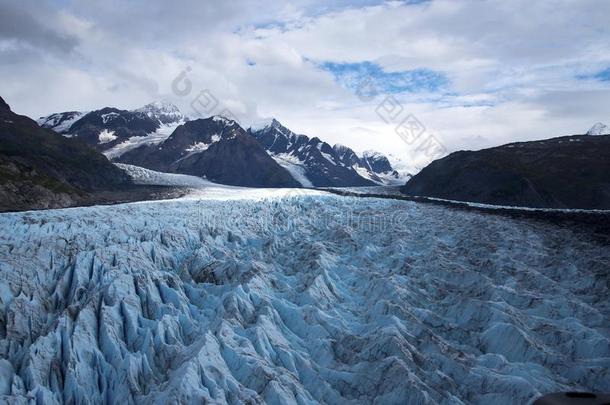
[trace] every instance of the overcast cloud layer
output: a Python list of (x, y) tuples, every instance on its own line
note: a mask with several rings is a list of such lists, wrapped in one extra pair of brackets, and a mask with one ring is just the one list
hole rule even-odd
[[(273, 116), (296, 132), (351, 146), (357, 150), (374, 149), (399, 156), (417, 167), (428, 162), (415, 143), (408, 146), (393, 130), (402, 118), (412, 113), (448, 150), (475, 149), (515, 141), (582, 133), (599, 120), (610, 124), (610, 2), (605, 0), (523, 1), (464, 1), (446, 0), (395, 2), (363, 1), (192, 1), (0, 1), (0, 94), (15, 111), (35, 118), (56, 111), (97, 109), (106, 106), (133, 109), (154, 100), (172, 101), (190, 115), (230, 111), (245, 126)], [(202, 111), (201, 91), (208, 91), (219, 104), (211, 111)], [(396, 114), (396, 118), (388, 119), (388, 104)], [(171, 84), (183, 72), (182, 80)]]

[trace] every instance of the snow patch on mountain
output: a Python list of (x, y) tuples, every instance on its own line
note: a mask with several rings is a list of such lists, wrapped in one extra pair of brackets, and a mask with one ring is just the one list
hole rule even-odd
[(610, 127), (600, 122), (597, 122), (587, 133), (587, 135), (605, 135), (610, 134)]
[(220, 135), (212, 135), (211, 138), (211, 142), (209, 143), (201, 142), (197, 142), (186, 148), (185, 151), (191, 153), (195, 153), (202, 152), (206, 150), (213, 144), (217, 142), (221, 139)]
[(205, 187), (220, 186), (217, 184), (196, 176), (187, 175), (181, 174), (167, 173), (155, 171), (137, 166), (127, 164), (115, 163), (115, 165), (123, 170), (131, 177), (135, 184), (148, 185), (170, 186), (185, 187)]
[(219, 115), (215, 115), (213, 116), (212, 117), (213, 121), (223, 123), (223, 124), (228, 126), (236, 124), (237, 123), (233, 120), (223, 116)]
[(109, 113), (103, 114), (102, 113), (101, 117), (104, 124), (107, 124), (119, 116), (119, 114), (114, 112)]
[(377, 151), (371, 150), (364, 150), (366, 151), (362, 152), (362, 158), (367, 159), (376, 159), (385, 158), (385, 155)]
[(173, 104), (169, 102), (161, 101), (155, 101), (133, 111), (145, 113), (148, 117), (158, 119), (161, 124), (168, 124), (175, 123), (186, 120), (186, 116), (182, 113), (178, 107)]
[(156, 145), (161, 143), (167, 139), (179, 125), (183, 124), (185, 121), (180, 121), (168, 124), (162, 124), (156, 131), (146, 135), (147, 136), (135, 136), (131, 137), (107, 150), (102, 152), (108, 159), (115, 159), (131, 150), (132, 150), (144, 145)]
[(100, 145), (101, 144), (108, 143), (113, 141), (118, 137), (115, 135), (115, 131), (105, 129), (100, 132), (98, 137)]
[(255, 121), (251, 123), (249, 127), (250, 131), (255, 132), (268, 128), (272, 126), (274, 122), (278, 122), (273, 118), (264, 118)]
[(75, 111), (73, 112), (57, 113), (49, 115), (50, 116), (40, 117), (37, 121), (39, 126), (47, 128), (52, 129), (56, 132), (63, 134), (67, 132), (73, 124), (81, 118), (88, 113), (88, 111), (84, 112)]
[(286, 153), (279, 154), (269, 154), (278, 164), (286, 169), (290, 173), (292, 177), (296, 180), (304, 187), (314, 187), (312, 182), (307, 178), (306, 173), (306, 169), (303, 162), (293, 155)]
[(372, 181), (377, 184), (383, 186), (391, 186), (402, 185), (406, 182), (394, 171), (381, 173), (376, 173), (370, 170), (360, 166), (354, 165), (353, 167), (356, 172), (361, 176)]
[(574, 229), (403, 201), (297, 195), (293, 198), (229, 201), (182, 200), (6, 214), (0, 215), (0, 228), (13, 231), (0, 233), (0, 346), (3, 401), (24, 403), (33, 398), (40, 403), (379, 403), (529, 403), (542, 393), (557, 391), (610, 391), (610, 309), (607, 273), (610, 263), (610, 252), (604, 244)]
[[(320, 152), (321, 156), (325, 158), (328, 162), (334, 165), (336, 165), (337, 164), (331, 155), (327, 153), (320, 150)], [(320, 149), (319, 146), (318, 149)]]

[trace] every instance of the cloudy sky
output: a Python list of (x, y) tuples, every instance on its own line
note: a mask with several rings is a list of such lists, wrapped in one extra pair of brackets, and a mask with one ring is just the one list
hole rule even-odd
[(416, 166), (425, 164), (428, 159), (412, 138), (406, 143), (403, 120), (413, 120), (448, 151), (480, 148), (518, 140), (537, 139), (584, 132), (597, 121), (610, 122), (610, 0), (390, 1), (359, 0), (353, 1), (178, 1), (0, 0), (0, 94), (16, 112), (35, 118), (56, 111), (97, 109), (107, 105), (131, 110), (154, 100), (172, 101), (190, 115), (232, 114), (245, 126), (274, 116), (293, 131), (352, 146), (356, 150), (374, 149), (393, 154)]

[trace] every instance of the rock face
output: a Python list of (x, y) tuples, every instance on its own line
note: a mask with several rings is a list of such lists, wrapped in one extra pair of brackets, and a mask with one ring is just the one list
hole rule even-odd
[(540, 141), (514, 143), (498, 147), (476, 151), (460, 151), (433, 162), (410, 180), (401, 190), (406, 194), (492, 204), (555, 208), (610, 209), (610, 136), (593, 136), (582, 135), (556, 138)]
[(153, 145), (144, 145), (125, 153), (117, 158), (118, 161), (159, 171), (187, 174), (202, 177), (214, 182), (231, 185), (261, 187), (298, 187), (299, 185), (286, 170), (276, 163), (266, 152), (259, 143), (234, 121), (218, 116), (190, 121), (180, 126), (162, 143)]
[(170, 201), (0, 215), (0, 228), (14, 231), (0, 233), (0, 403), (83, 404), (319, 403), (336, 404), (372, 403), (411, 404), (527, 404), (542, 393), (557, 391), (610, 391), (610, 309), (608, 275), (610, 251), (603, 241), (588, 237), (585, 232), (554, 225), (399, 201), (328, 197), (297, 197), (273, 201)]
[(112, 190), (130, 185), (131, 181), (127, 175), (108, 161), (104, 156), (77, 140), (66, 138), (50, 130), (39, 127), (36, 122), (26, 117), (13, 113), (4, 101), (0, 98), (0, 211), (68, 206), (76, 203), (90, 192), (104, 190)]
[(392, 169), (387, 159), (383, 162), (383, 155), (370, 153), (366, 156), (361, 158), (352, 149), (338, 144), (333, 147), (317, 138), (310, 138), (304, 135), (298, 135), (286, 128), (274, 118), (270, 123), (259, 129), (249, 129), (249, 131), (278, 163), (287, 169), (304, 186), (326, 187), (369, 186), (377, 184), (385, 184), (383, 175), (392, 173)]

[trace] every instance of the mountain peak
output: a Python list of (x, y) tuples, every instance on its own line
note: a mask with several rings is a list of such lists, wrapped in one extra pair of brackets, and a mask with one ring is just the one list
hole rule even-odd
[(133, 110), (135, 112), (145, 113), (148, 117), (158, 119), (161, 123), (166, 124), (178, 122), (185, 119), (185, 117), (182, 113), (178, 107), (171, 103), (166, 101), (154, 101), (140, 108)]
[(600, 122), (598, 122), (585, 134), (590, 135), (603, 135), (610, 134), (610, 127)]
[(225, 125), (232, 125), (236, 124), (236, 121), (234, 120), (221, 115), (214, 115), (208, 118), (216, 122), (220, 122), (224, 124)]
[(251, 125), (249, 129), (254, 132), (259, 131), (265, 130), (271, 128), (283, 128), (282, 124), (275, 118), (269, 118), (265, 119), (262, 119), (257, 121)]
[(164, 101), (154, 101), (134, 111), (141, 111), (145, 112), (147, 111), (168, 112), (180, 112), (179, 108), (170, 102)]
[(0, 110), (3, 110), (10, 111), (10, 107), (0, 96)]
[(365, 158), (378, 158), (385, 157), (384, 155), (379, 152), (372, 150), (364, 150), (366, 151), (362, 152), (362, 157)]

